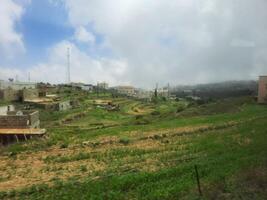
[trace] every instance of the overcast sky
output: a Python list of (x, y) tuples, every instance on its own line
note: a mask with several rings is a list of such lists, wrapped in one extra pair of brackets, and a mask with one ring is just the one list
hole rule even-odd
[(214, 82), (229, 80), (238, 80), (255, 79), (262, 74), (267, 74), (267, 0), (261, 0), (41, 0), (0, 0), (0, 79), (13, 78), (17, 75), (21, 81), (27, 80), (29, 72), (32, 81), (42, 81), (56, 83), (66, 82), (67, 48), (71, 48), (71, 80), (75, 82), (95, 83), (99, 81), (108, 81), (111, 85), (132, 84), (139, 87), (153, 87), (157, 82), (162, 85), (188, 84)]

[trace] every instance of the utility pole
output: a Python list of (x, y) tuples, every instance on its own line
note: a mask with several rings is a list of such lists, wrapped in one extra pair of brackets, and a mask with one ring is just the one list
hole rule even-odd
[(168, 98), (170, 98), (170, 85), (169, 82), (167, 88), (168, 86)]
[(67, 83), (70, 84), (71, 83), (70, 72), (70, 49), (68, 46), (67, 51)]
[(156, 99), (158, 96), (158, 83), (156, 83), (155, 96)]

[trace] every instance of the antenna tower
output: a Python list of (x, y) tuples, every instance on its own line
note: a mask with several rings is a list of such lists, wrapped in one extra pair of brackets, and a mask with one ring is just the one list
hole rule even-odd
[(70, 76), (70, 49), (68, 46), (67, 51), (67, 83), (71, 84), (69, 83), (71, 83)]

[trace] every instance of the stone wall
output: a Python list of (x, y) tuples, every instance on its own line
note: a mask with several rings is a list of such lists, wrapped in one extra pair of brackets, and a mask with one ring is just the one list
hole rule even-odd
[(33, 113), (32, 112), (29, 116), (30, 122), (30, 127), (33, 128), (39, 128), (40, 127), (39, 112), (37, 111)]
[(34, 99), (39, 97), (39, 93), (37, 89), (24, 89), (22, 92), (22, 97), (23, 101), (25, 100), (29, 100)]
[(68, 110), (72, 108), (71, 103), (70, 105), (70, 101), (65, 101), (63, 102), (59, 102), (57, 106), (57, 110), (60, 111)]
[(0, 115), (7, 115), (7, 112), (10, 111), (14, 111), (15, 110), (15, 106), (13, 105), (8, 105), (6, 106), (1, 106), (0, 109)]
[(29, 121), (28, 116), (22, 115), (24, 116), (17, 116), (14, 115), (10, 116), (0, 116), (0, 128), (27, 128), (30, 122)]
[(39, 112), (37, 111), (34, 112), (30, 111), (24, 111), (23, 110), (22, 115), (16, 115), (17, 111), (11, 111), (6, 113), (9, 115), (4, 116), (0, 116), (0, 128), (39, 128), (40, 123), (39, 118)]
[(3, 89), (5, 90), (0, 90), (0, 99), (4, 100), (5, 101), (17, 101), (21, 100), (21, 91), (17, 90), (9, 89)]

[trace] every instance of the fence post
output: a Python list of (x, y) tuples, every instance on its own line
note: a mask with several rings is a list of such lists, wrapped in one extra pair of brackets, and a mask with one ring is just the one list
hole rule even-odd
[(200, 183), (198, 169), (196, 164), (195, 166), (195, 170), (197, 182), (198, 187), (199, 195), (202, 196), (201, 186)]

